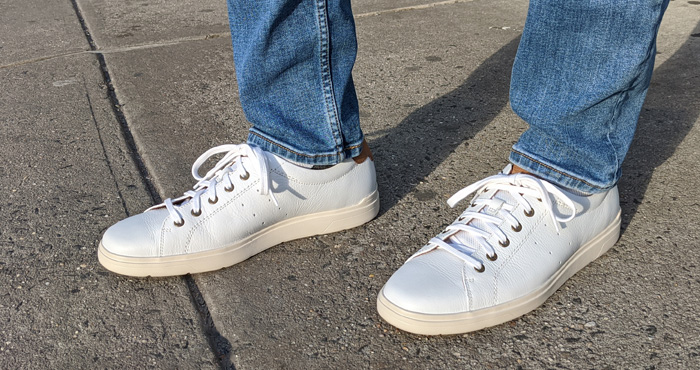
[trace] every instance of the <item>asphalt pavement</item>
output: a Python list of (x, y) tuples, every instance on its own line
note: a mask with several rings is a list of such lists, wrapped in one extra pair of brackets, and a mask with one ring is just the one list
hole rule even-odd
[(700, 369), (700, 126), (700, 1), (672, 0), (659, 33), (656, 69), (620, 185), (623, 220), (623, 236), (613, 249), (576, 275), (539, 309), (512, 322), (466, 335), (425, 337), (399, 332), (380, 318), (375, 309), (377, 291), (402, 262), (458, 214), (444, 202), (456, 191), (504, 167), (509, 149), (526, 126), (508, 107), (508, 80), (528, 6), (525, 0), (428, 1), (424, 0), (358, 0), (353, 3), (360, 47), (354, 75), (360, 103), (362, 126), (375, 155), (382, 207), (376, 220), (353, 230), (285, 243), (235, 266), (215, 272), (182, 277), (141, 279), (115, 275), (100, 267), (95, 254), (102, 232), (114, 223), (168, 197), (178, 196), (194, 184), (189, 168), (198, 155), (214, 145), (244, 142), (248, 126), (238, 100), (225, 2), (221, 0), (80, 0), (41, 1), (0, 0), (0, 241), (0, 369), (58, 368), (259, 369), (373, 368), (378, 369), (471, 368)]

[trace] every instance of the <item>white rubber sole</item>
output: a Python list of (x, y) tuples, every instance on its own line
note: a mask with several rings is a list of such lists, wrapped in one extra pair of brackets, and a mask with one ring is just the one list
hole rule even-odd
[(357, 227), (373, 219), (379, 212), (379, 195), (376, 191), (356, 205), (342, 209), (323, 212), (291, 218), (272, 225), (234, 244), (214, 250), (174, 256), (146, 258), (122, 256), (111, 253), (105, 249), (101, 242), (98, 249), (98, 260), (106, 269), (120, 274), (132, 276), (171, 276), (212, 271), (231, 266), (267, 249), (284, 242), (316, 235), (331, 233)]
[(424, 335), (445, 335), (466, 333), (501, 324), (519, 317), (535, 309), (541, 305), (574, 274), (610, 249), (620, 237), (620, 212), (613, 222), (595, 238), (583, 246), (541, 287), (523, 297), (491, 307), (469, 312), (453, 314), (425, 314), (405, 310), (393, 304), (384, 295), (383, 290), (378, 294), (377, 308), (381, 317), (393, 326), (408, 332)]

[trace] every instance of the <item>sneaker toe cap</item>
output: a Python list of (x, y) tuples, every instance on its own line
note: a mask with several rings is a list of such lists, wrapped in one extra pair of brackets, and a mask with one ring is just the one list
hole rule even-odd
[(159, 255), (158, 250), (158, 231), (161, 230), (162, 219), (155, 218), (145, 213), (130, 217), (121, 221), (107, 229), (103, 236), (101, 243), (102, 247), (107, 251), (113, 254), (130, 257), (156, 257)]
[(388, 301), (402, 309), (413, 312), (427, 314), (449, 314), (463, 312), (468, 309), (468, 297), (462, 271), (465, 263), (440, 250), (436, 250), (408, 262), (395, 272), (383, 288), (383, 295)]

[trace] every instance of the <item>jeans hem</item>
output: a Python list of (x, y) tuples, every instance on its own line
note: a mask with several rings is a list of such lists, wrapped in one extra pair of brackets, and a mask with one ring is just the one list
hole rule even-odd
[(331, 152), (319, 153), (308, 153), (266, 136), (259, 132), (251, 130), (248, 136), (248, 143), (259, 147), (266, 151), (293, 162), (308, 165), (333, 165), (341, 162), (347, 158), (352, 158), (358, 156), (362, 150), (363, 136), (360, 137), (358, 141), (345, 145), (341, 150)]
[(561, 187), (574, 190), (588, 195), (592, 194), (605, 192), (615, 186), (615, 184), (609, 185), (603, 185), (593, 184), (585, 180), (568, 173), (544, 161), (536, 159), (532, 156), (513, 149), (511, 149), (509, 158), (510, 162), (541, 178)]

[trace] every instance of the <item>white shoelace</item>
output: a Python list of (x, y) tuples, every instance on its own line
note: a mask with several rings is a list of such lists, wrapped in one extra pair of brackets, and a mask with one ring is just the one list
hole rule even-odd
[[(146, 211), (165, 206), (175, 224), (181, 226), (184, 220), (178, 209), (187, 199), (192, 201), (192, 212), (195, 216), (201, 213), (201, 197), (206, 194), (210, 203), (215, 204), (218, 200), (216, 183), (223, 182), (225, 191), (232, 191), (234, 186), (230, 176), (237, 175), (243, 180), (247, 180), (250, 174), (244, 166), (256, 166), (256, 172), (260, 174), (260, 194), (270, 196), (276, 206), (279, 204), (270, 189), (270, 181), (268, 175), (268, 165), (266, 156), (259, 147), (246, 144), (235, 145), (229, 144), (215, 147), (208, 150), (195, 161), (192, 167), (192, 175), (198, 181), (190, 191), (185, 192), (183, 196), (175, 199), (166, 199), (164, 203), (150, 208)], [(203, 176), (199, 176), (199, 168), (212, 156), (222, 153), (226, 153), (220, 161)], [(250, 158), (244, 164), (243, 157)]]
[[(496, 249), (486, 241), (494, 234), (501, 245), (506, 247), (510, 242), (506, 235), (500, 228), (509, 225), (518, 232), (522, 226), (512, 213), (519, 203), (527, 210), (525, 216), (531, 216), (534, 209), (524, 196), (534, 198), (545, 203), (557, 232), (559, 232), (559, 222), (567, 222), (575, 218), (575, 203), (555, 186), (547, 182), (526, 174), (516, 174), (512, 175), (498, 174), (479, 181), (460, 190), (448, 199), (447, 203), (452, 207), (473, 193), (495, 190), (490, 198), (477, 196), (472, 202), (471, 207), (478, 210), (466, 210), (455, 222), (448, 226), (444, 232), (430, 240), (427, 246), (410, 257), (407, 262), (414, 258), (427, 253), (437, 248), (442, 249), (461, 259), (481, 273), (484, 268), (484, 263), (473, 255), (481, 248), (484, 248), (488, 259), (496, 260)], [(557, 199), (562, 201), (572, 212), (568, 217), (560, 217), (555, 214), (554, 207), (550, 194)], [(500, 197), (495, 196), (501, 192), (506, 192)], [(514, 202), (507, 202), (502, 198), (506, 198)]]

